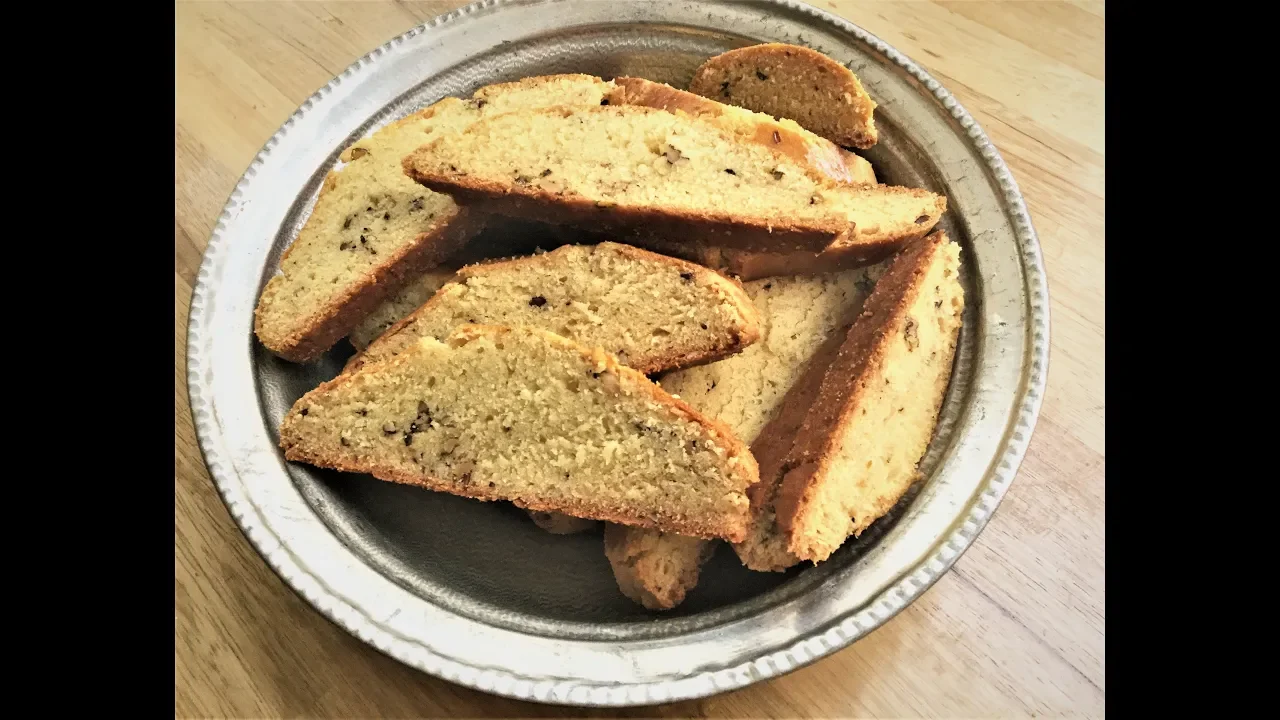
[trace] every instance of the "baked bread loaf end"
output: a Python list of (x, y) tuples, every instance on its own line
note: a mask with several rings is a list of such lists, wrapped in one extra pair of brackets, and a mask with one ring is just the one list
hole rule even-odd
[(790, 118), (809, 130), (840, 145), (866, 149), (876, 144), (879, 136), (873, 119), (876, 104), (864, 90), (859, 80), (848, 68), (823, 54), (805, 47), (776, 43), (769, 43), (739, 48), (711, 58), (695, 71), (690, 87), (691, 92), (723, 102), (778, 117)]

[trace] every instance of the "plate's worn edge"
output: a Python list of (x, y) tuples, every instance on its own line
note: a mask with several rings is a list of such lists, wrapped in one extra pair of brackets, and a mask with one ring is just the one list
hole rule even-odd
[(863, 609), (824, 631), (752, 661), (678, 680), (621, 686), (521, 677), (496, 668), (466, 665), (434, 653), (411, 639), (402, 637), (360, 612), (298, 567), (297, 563), (226, 480), (232, 475), (212, 406), (209, 358), (201, 357), (205, 342), (203, 320), (210, 312), (209, 288), (214, 269), (224, 263), (230, 244), (224, 234), (229, 219), (241, 209), (245, 188), (284, 135), (314, 104), (386, 53), (421, 33), (481, 11), (520, 0), (482, 0), (421, 24), (358, 59), (335, 78), (311, 95), (264, 145), (236, 185), (216, 223), (198, 273), (190, 304), (187, 366), (188, 392), (199, 444), (210, 473), (232, 517), (275, 572), (320, 611), (364, 642), (410, 666), (475, 689), (524, 700), (592, 706), (641, 705), (704, 697), (784, 674), (844, 647), (897, 614), (941, 577), (968, 547), (990, 519), (1022, 462), (1042, 403), (1048, 367), (1049, 315), (1047, 283), (1039, 244), (1024, 201), (1011, 172), (982, 129), (948, 91), (905, 55), (854, 24), (796, 0), (766, 0), (782, 8), (801, 12), (854, 37), (878, 51), (921, 83), (962, 127), (1002, 191), (1020, 251), (1029, 311), (1029, 364), (1011, 427), (1003, 440), (1004, 448), (965, 519), (940, 544), (937, 550)]

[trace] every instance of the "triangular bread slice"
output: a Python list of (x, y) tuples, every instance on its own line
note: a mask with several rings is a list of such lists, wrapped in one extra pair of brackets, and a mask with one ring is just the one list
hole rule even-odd
[[(703, 413), (725, 423), (739, 438), (751, 443), (753, 456), (758, 448), (783, 443), (789, 448), (800, 423), (778, 417), (783, 408), (806, 404), (795, 394), (820, 383), (834, 352), (857, 317), (882, 267), (878, 266), (808, 277), (784, 277), (745, 283), (744, 288), (761, 313), (763, 332), (760, 342), (738, 354), (717, 362), (664, 374), (661, 386)], [(711, 542), (642, 528), (608, 525), (605, 534), (605, 551), (621, 591), (649, 609), (669, 609), (679, 604), (698, 582), (700, 567), (714, 547)], [(744, 560), (749, 569), (765, 569)]]
[(749, 507), (745, 490), (758, 479), (756, 465), (748, 449), (724, 426), (703, 416), (600, 348), (590, 349), (549, 332), (533, 329), (464, 325), (443, 343), (429, 337), (391, 358), (339, 376), (303, 396), (285, 416), (279, 433), (286, 459), (485, 500), (508, 500), (519, 506), (709, 538), (742, 539)]
[(266, 349), (287, 360), (304, 363), (327, 351), (381, 303), (425, 271), (453, 255), (483, 226), (480, 218), (445, 195), (428, 191), (404, 176), (400, 160), (413, 149), (440, 136), (450, 136), (488, 114), (568, 103), (598, 104), (611, 85), (596, 77), (583, 75), (537, 77), (481, 89), (468, 101), (450, 97), (385, 127), (347, 148), (340, 156), (346, 166), (328, 173), (311, 214), (281, 259), (280, 272), (267, 282), (255, 311), (255, 333)]
[(572, 245), (530, 257), (467, 266), (420, 307), (383, 334), (350, 362), (348, 369), (394, 355), (425, 336), (443, 340), (459, 325), (474, 324), (533, 327), (547, 330), (590, 347), (603, 347), (629, 366), (645, 374), (697, 364), (735, 353), (756, 340), (760, 333), (758, 312), (737, 283), (702, 266), (617, 243), (605, 242), (594, 246)]
[(866, 149), (876, 144), (878, 137), (873, 115), (877, 105), (867, 93), (854, 73), (837, 61), (809, 48), (781, 43), (769, 43), (740, 48), (712, 57), (696, 70), (690, 84), (690, 91), (699, 95), (773, 116), (791, 118), (804, 127), (843, 146)]
[(819, 562), (829, 557), (849, 536), (857, 536), (894, 506), (918, 478), (917, 465), (928, 448), (951, 376), (964, 305), (964, 294), (959, 275), (959, 247), (939, 231), (900, 253), (887, 268), (829, 368), (789, 450), (759, 448), (763, 488), (774, 488), (776, 523), (768, 527), (768, 499), (752, 491), (753, 530), (745, 543), (747, 552), (773, 552), (775, 565), (786, 567), (803, 560)]
[(404, 159), (405, 173), (430, 189), (451, 193), (464, 202), (481, 202), (489, 211), (561, 223), (660, 237), (688, 235), (691, 241), (713, 240), (723, 246), (777, 252), (820, 251), (846, 232), (854, 245), (895, 247), (937, 221), (947, 206), (944, 198), (926, 190), (884, 186), (853, 187), (839, 184), (763, 144), (743, 142), (736, 134), (702, 118), (645, 107), (611, 105), (523, 111), (489, 117), (446, 139), (426, 144)]

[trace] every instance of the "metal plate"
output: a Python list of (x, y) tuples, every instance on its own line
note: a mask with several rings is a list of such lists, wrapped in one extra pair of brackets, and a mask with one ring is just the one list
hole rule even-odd
[[(706, 696), (787, 672), (855, 641), (896, 614), (946, 571), (986, 524), (1021, 462), (1040, 405), (1047, 367), (1048, 299), (1039, 247), (1020, 194), (1003, 161), (967, 112), (917, 65), (873, 36), (825, 12), (795, 2), (634, 2), (626, 0), (489, 0), (437, 18), (369, 53), (306, 101), (262, 149), (232, 194), (209, 243), (191, 303), (188, 354), (189, 392), (201, 449), (230, 513), (272, 568), (321, 612), (372, 646), (420, 670), (481, 690), (534, 701), (609, 706), (644, 704)], [(600, 534), (560, 538), (542, 533), (516, 509), (285, 463), (277, 447), (277, 424), (296, 397), (337, 373), (350, 350), (335, 350), (316, 363), (302, 367), (273, 359), (252, 338), (255, 298), (308, 214), (322, 178), (344, 146), (379, 126), (448, 95), (464, 95), (485, 84), (556, 72), (641, 76), (683, 87), (704, 58), (735, 47), (769, 40), (805, 44), (849, 64), (877, 102), (881, 142), (867, 154), (883, 182), (929, 188), (950, 198), (942, 225), (962, 246), (968, 300), (957, 363), (940, 425), (922, 467), (927, 478), (888, 516), (823, 564), (776, 575), (750, 573), (722, 546), (685, 604), (669, 614), (649, 614), (619, 594), (603, 554)], [(491, 240), (539, 241), (534, 230), (515, 226), (489, 234)]]

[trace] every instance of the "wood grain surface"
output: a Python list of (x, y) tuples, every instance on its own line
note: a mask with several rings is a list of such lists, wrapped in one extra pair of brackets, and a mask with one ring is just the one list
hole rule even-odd
[(185, 383), (186, 326), (190, 295), (204, 247), (222, 206), (252, 157), (302, 101), (361, 55), (420, 22), (464, 4), (460, 2), (217, 2), (177, 0), (175, 42), (175, 717), (671, 716), (834, 717), (944, 717), (1103, 716), (1105, 693), (1105, 282), (1105, 11), (1102, 0), (815, 2), (861, 26), (915, 59), (958, 97), (998, 146), (1024, 192), (1044, 249), (1052, 300), (1052, 344), (1048, 390), (1026, 460), (1003, 503), (976, 543), (938, 583), (897, 617), (857, 644), (786, 677), (704, 700), (609, 713), (543, 706), (493, 697), (426, 676), (377, 653), (321, 617), (277, 578), (238, 531), (213, 487), (196, 445)]

